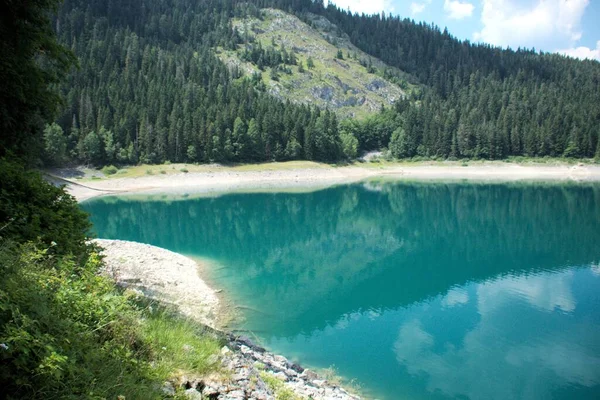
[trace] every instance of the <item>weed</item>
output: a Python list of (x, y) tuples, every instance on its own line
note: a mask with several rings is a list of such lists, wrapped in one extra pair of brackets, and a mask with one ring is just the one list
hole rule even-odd
[(118, 170), (115, 166), (111, 165), (110, 165), (102, 168), (102, 173), (104, 173), (106, 175), (112, 175), (116, 174)]
[(273, 392), (276, 400), (302, 400), (301, 397), (296, 395), (291, 389), (287, 388), (283, 382), (271, 374), (267, 372), (261, 372), (260, 375), (261, 378), (265, 383)]

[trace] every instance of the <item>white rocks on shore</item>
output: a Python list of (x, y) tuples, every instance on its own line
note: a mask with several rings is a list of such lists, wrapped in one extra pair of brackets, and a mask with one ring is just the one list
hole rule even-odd
[(220, 376), (208, 377), (203, 379), (180, 377), (177, 382), (166, 382), (162, 389), (166, 397), (175, 396), (177, 386), (184, 390), (186, 397), (193, 400), (197, 399), (240, 400), (244, 399), (261, 400), (273, 400), (277, 398), (277, 392), (265, 382), (264, 376), (278, 380), (284, 388), (302, 399), (343, 400), (356, 400), (360, 398), (350, 394), (342, 388), (323, 379), (315, 373), (289, 361), (283, 356), (275, 355), (256, 345), (247, 338), (241, 337), (215, 330), (215, 324), (219, 303), (215, 292), (199, 277), (196, 262), (182, 255), (150, 245), (117, 240), (103, 240), (97, 239), (93, 242), (103, 248), (105, 267), (102, 273), (114, 279), (119, 285), (140, 291), (143, 296), (176, 306), (183, 315), (191, 318), (208, 327), (206, 332), (211, 332), (221, 340), (227, 342), (228, 346), (223, 347), (219, 356), (223, 368), (227, 373), (227, 377)]
[[(293, 394), (299, 399), (340, 400), (360, 400), (358, 396), (351, 394), (339, 386), (319, 377), (316, 373), (291, 362), (279, 355), (275, 355), (256, 345), (246, 338), (227, 335), (229, 345), (222, 348), (221, 353), (221, 361), (224, 369), (232, 373), (228, 379), (207, 379), (180, 381), (178, 385), (185, 389), (186, 396), (190, 399), (240, 400), (244, 399), (257, 400), (273, 400), (277, 398), (277, 391), (265, 381), (265, 376), (280, 382), (281, 388)], [(164, 393), (174, 392), (174, 386), (170, 386)]]
[(210, 288), (198, 275), (198, 265), (195, 261), (176, 253), (150, 245), (126, 241), (97, 239), (93, 241), (104, 249), (101, 253), (104, 257), (105, 267), (103, 273), (114, 279), (118, 285), (138, 290), (146, 297), (176, 306), (181, 313), (201, 323), (214, 328), (218, 310), (219, 302), (215, 291)]

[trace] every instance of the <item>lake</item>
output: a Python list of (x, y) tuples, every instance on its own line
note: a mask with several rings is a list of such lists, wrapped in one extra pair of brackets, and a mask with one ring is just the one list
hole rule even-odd
[(235, 328), (248, 331), (266, 348), (313, 368), (335, 367), (340, 375), (357, 379), (367, 398), (392, 399), (600, 399), (600, 185), (587, 184), (507, 184), (368, 182), (306, 193), (233, 193), (214, 197), (174, 196), (101, 197), (81, 204), (91, 214), (95, 232), (101, 238), (138, 241), (214, 262), (207, 279), (239, 306), (244, 317)]

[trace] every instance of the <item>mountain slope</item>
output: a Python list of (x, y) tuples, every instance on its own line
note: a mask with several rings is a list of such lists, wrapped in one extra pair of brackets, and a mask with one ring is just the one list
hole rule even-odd
[[(339, 33), (339, 29), (325, 18), (312, 14), (308, 16), (310, 25), (303, 22), (297, 17), (276, 9), (265, 9), (260, 12), (259, 17), (235, 18), (231, 24), (245, 40), (236, 50), (222, 51), (220, 58), (230, 65), (237, 65), (245, 72), (251, 74), (259, 73), (270, 94), (282, 99), (289, 99), (297, 103), (314, 104), (322, 108), (328, 107), (345, 117), (363, 116), (380, 110), (382, 106), (389, 106), (395, 103), (398, 99), (405, 98), (413, 86), (400, 76), (411, 79), (400, 71), (366, 54), (351, 44), (347, 35)], [(252, 60), (250, 54), (259, 48), (272, 52), (293, 54), (294, 62), (282, 68), (274, 67), (265, 67)], [(385, 71), (387, 76), (395, 78), (393, 82), (383, 77)], [(308, 67), (310, 57), (312, 65)]]
[(310, 12), (323, 16), (350, 35), (352, 43), (367, 53), (416, 76), (426, 89), (418, 99), (418, 106), (404, 108), (404, 124), (390, 147), (396, 157), (461, 157), (499, 159), (509, 156), (533, 156), (600, 157), (600, 63), (592, 60), (582, 61), (555, 54), (546, 54), (524, 49), (503, 49), (486, 44), (474, 44), (456, 39), (447, 31), (435, 26), (396, 16), (354, 14), (330, 4), (326, 8), (322, 1), (300, 0), (272, 0), (281, 9), (291, 8), (301, 17)]
[[(109, 164), (180, 162), (252, 162), (301, 159), (331, 161), (355, 157), (357, 153), (386, 147), (394, 157), (503, 159), (510, 156), (600, 158), (600, 63), (526, 51), (505, 50), (460, 41), (438, 28), (395, 17), (355, 15), (315, 0), (66, 0), (54, 23), (60, 38), (80, 59), (81, 69), (73, 72), (63, 89), (67, 102), (58, 126), (47, 128), (44, 145), (48, 162), (74, 161), (100, 165)], [(271, 8), (262, 19), (260, 8)]]

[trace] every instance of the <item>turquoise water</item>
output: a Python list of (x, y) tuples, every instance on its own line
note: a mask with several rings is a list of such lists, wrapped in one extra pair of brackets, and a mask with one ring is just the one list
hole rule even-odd
[(252, 331), (266, 347), (312, 367), (335, 367), (340, 374), (360, 382), (368, 398), (393, 399), (600, 399), (600, 185), (497, 184), (419, 184), (398, 182), (357, 184), (308, 193), (229, 194), (213, 198), (151, 196), (147, 198), (104, 197), (81, 204), (91, 214), (98, 237), (138, 241), (217, 261), (209, 279), (216, 286), (224, 289), (247, 317), (238, 328)]

